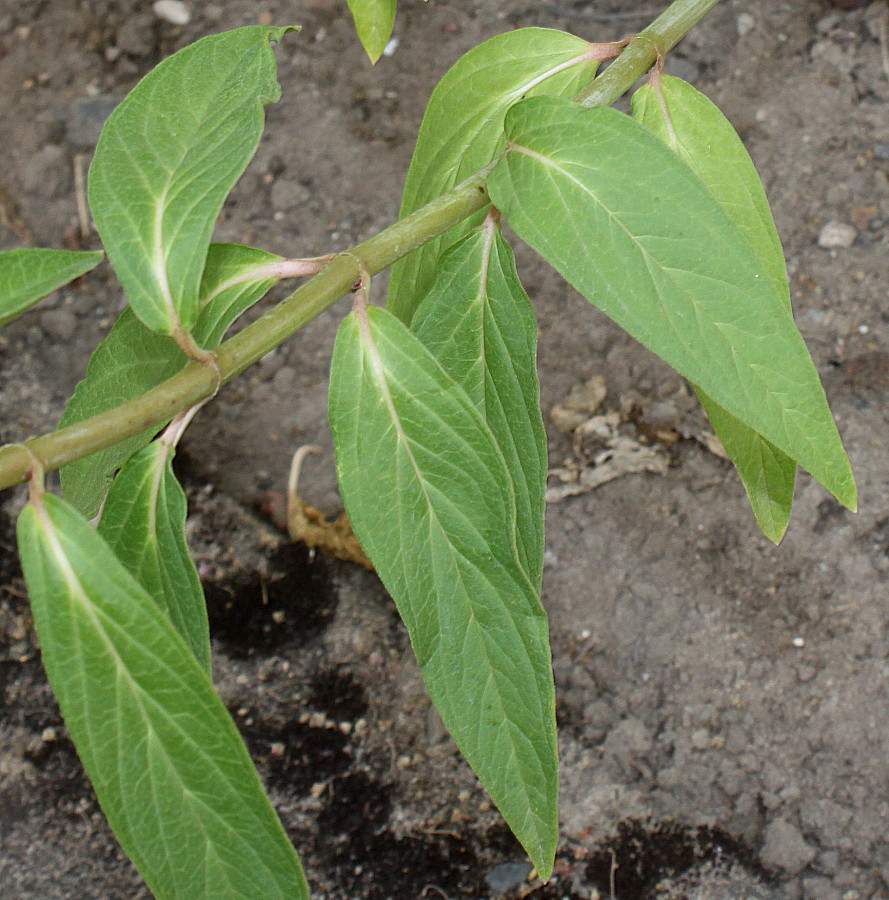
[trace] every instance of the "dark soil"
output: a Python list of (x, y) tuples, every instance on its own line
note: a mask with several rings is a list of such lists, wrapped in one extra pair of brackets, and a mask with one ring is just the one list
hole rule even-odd
[[(253, 514), (267, 490), (283, 490), (292, 452), (303, 443), (319, 444), (326, 455), (306, 464), (306, 500), (332, 514), (339, 510), (326, 415), (326, 375), (335, 327), (347, 308), (338, 304), (220, 393), (186, 435), (189, 533), (210, 603), (216, 684), (244, 735), (286, 828), (303, 856), (314, 895), (327, 900), (510, 897), (546, 898), (863, 900), (889, 897), (889, 453), (889, 83), (879, 44), (886, 2), (724, 0), (667, 61), (670, 69), (722, 104), (760, 168), (786, 249), (796, 318), (822, 376), (859, 481), (860, 513), (849, 515), (801, 475), (791, 529), (778, 549), (759, 536), (734, 472), (696, 440), (674, 443), (667, 475), (627, 475), (591, 493), (549, 505), (544, 601), (550, 614), (560, 723), (562, 840), (554, 878), (546, 887), (527, 880), (523, 857), (431, 710), (395, 609), (373, 575), (291, 544)], [(371, 69), (357, 44), (342, 0), (191, 0), (192, 22), (180, 29), (157, 19), (148, 0), (0, 1), (0, 110), (4, 163), (0, 176), (0, 246), (79, 246), (74, 169), (87, 165), (104, 115), (155, 62), (203, 34), (261, 20), (304, 25), (277, 49), (284, 98), (268, 112), (268, 133), (220, 219), (217, 235), (297, 257), (343, 249), (392, 222), (423, 106), (437, 78), (467, 49), (502, 30), (530, 24), (564, 28), (601, 41), (642, 28), (653, 5), (633, 0), (526, 2), (519, 0), (401, 0), (395, 52)], [(104, 823), (42, 673), (10, 527), (24, 496), (9, 492), (0, 519), (0, 892), (1, 900), (132, 900), (149, 896)], [(672, 408), (677, 420), (697, 416), (683, 382), (600, 315), (522, 247), (519, 268), (539, 315), (542, 394), (546, 413), (576, 385), (603, 375), (607, 409), (634, 408), (642, 424)], [(95, 344), (123, 307), (112, 273), (104, 266), (5, 328), (0, 336), (0, 438), (11, 442), (53, 427)], [(851, 246), (823, 247), (818, 239), (830, 221), (854, 226)], [(573, 455), (568, 437), (550, 427), (552, 466)]]

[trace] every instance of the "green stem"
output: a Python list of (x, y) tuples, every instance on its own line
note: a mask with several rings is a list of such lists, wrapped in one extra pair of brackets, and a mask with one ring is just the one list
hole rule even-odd
[[(351, 289), (363, 267), (371, 276), (444, 232), (488, 203), (486, 176), (493, 163), (416, 212), (346, 252), (339, 254), (318, 274), (294, 292), (271, 311), (222, 344), (216, 352), (216, 367), (192, 362), (167, 381), (138, 398), (90, 418), (26, 442), (0, 447), (0, 489), (25, 481), (36, 457), (47, 471), (114, 444), (170, 419), (212, 395), (220, 386), (273, 350)], [(718, 0), (677, 0), (631, 43), (578, 100), (587, 106), (611, 104), (653, 65), (658, 53), (666, 53)]]
[(587, 89), (575, 97), (576, 101), (587, 107), (611, 105), (654, 65), (659, 55), (663, 56), (677, 44), (693, 26), (717, 4), (720, 0), (676, 0), (645, 29), (637, 35), (630, 45), (620, 55)]

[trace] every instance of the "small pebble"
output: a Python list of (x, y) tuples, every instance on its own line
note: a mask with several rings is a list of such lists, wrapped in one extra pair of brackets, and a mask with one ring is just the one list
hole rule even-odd
[(876, 158), (882, 160), (889, 160), (889, 142), (878, 142), (873, 145), (873, 153)]
[(73, 337), (77, 327), (77, 321), (73, 312), (68, 309), (58, 309), (43, 313), (41, 320), (42, 327), (49, 337), (60, 343), (66, 343)]
[(743, 37), (752, 31), (756, 26), (756, 20), (750, 13), (741, 13), (737, 18), (736, 25), (739, 36)]
[(830, 249), (848, 248), (852, 246), (858, 235), (857, 230), (850, 224), (832, 220), (823, 227), (818, 237), (818, 244), (821, 248)]
[(180, 26), (188, 24), (191, 18), (191, 13), (187, 5), (181, 0), (156, 0), (152, 7), (155, 14), (158, 18), (171, 24)]
[(710, 745), (711, 739), (709, 731), (705, 728), (700, 728), (692, 732), (691, 737), (691, 743), (693, 748), (697, 750), (706, 750)]
[(760, 862), (768, 869), (776, 869), (788, 876), (798, 875), (816, 857), (816, 850), (806, 842), (799, 829), (786, 820), (780, 818), (773, 821), (766, 830), (764, 842), (760, 855)]
[(495, 895), (502, 894), (513, 890), (521, 885), (531, 872), (531, 865), (526, 862), (511, 862), (497, 865), (490, 869), (485, 876), (485, 881), (488, 888)]
[(71, 106), (71, 115), (68, 125), (67, 137), (70, 142), (80, 147), (91, 147), (96, 145), (107, 118), (120, 102), (120, 98), (110, 95), (97, 95), (77, 98)]

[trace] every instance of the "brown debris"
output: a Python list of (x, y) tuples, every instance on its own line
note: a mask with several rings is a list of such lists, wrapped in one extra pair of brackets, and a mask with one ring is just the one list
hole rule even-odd
[(304, 446), (296, 450), (291, 468), (287, 494), (287, 530), (291, 539), (343, 560), (355, 563), (373, 572), (374, 568), (353, 532), (345, 510), (332, 522), (328, 521), (322, 512), (316, 508), (305, 504), (297, 492), (297, 483), (302, 462), (307, 454), (320, 452), (316, 447)]

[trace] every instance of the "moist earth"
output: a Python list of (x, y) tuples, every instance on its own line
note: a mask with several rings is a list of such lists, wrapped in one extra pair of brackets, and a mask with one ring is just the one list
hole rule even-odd
[[(549, 505), (543, 599), (550, 616), (557, 692), (561, 765), (561, 840), (554, 879), (542, 887), (432, 711), (395, 608), (373, 574), (292, 543), (260, 514), (268, 491), (283, 491), (292, 454), (300, 444), (318, 444), (324, 455), (307, 463), (301, 489), (307, 501), (332, 515), (339, 509), (326, 413), (326, 377), (333, 337), (349, 302), (337, 304), (221, 392), (189, 429), (178, 463), (190, 497), (189, 535), (211, 605), (216, 685), (242, 731), (319, 898), (589, 897), (850, 900), (889, 897), (889, 604), (889, 344), (889, 58), (886, 2), (723, 0), (667, 60), (667, 67), (719, 102), (744, 139), (762, 174), (786, 251), (796, 318), (819, 369), (857, 475), (861, 511), (850, 515), (801, 474), (788, 536), (777, 548), (758, 533), (736, 474), (713, 449), (685, 383), (586, 303), (526, 248), (517, 247), (520, 272), (538, 313), (540, 374), (552, 467), (583, 466), (593, 457), (556, 426), (549, 411), (594, 378), (603, 411), (618, 411), (622, 436), (662, 454), (664, 464)], [(256, 22), (303, 25), (277, 48), (284, 98), (270, 109), (263, 144), (220, 216), (216, 235), (294, 257), (343, 250), (392, 222), (424, 103), (439, 76), (468, 48), (506, 29), (541, 24), (608, 41), (638, 30), (667, 3), (500, 0), (402, 0), (390, 53), (371, 69), (356, 40), (342, 0), (189, 0), (190, 22), (177, 27), (134, 0), (0, 0), (0, 113), (4, 162), (0, 177), (0, 246), (95, 247), (95, 235), (83, 236), (76, 195), (105, 117), (137, 79), (165, 56), (206, 33)], [(3, 900), (149, 897), (103, 820), (44, 678), (14, 550), (13, 521), (24, 494), (7, 492), (0, 517), (0, 893)], [(106, 265), (4, 329), (0, 341), (0, 437), (15, 442), (53, 427), (94, 346), (123, 307), (122, 293)]]

